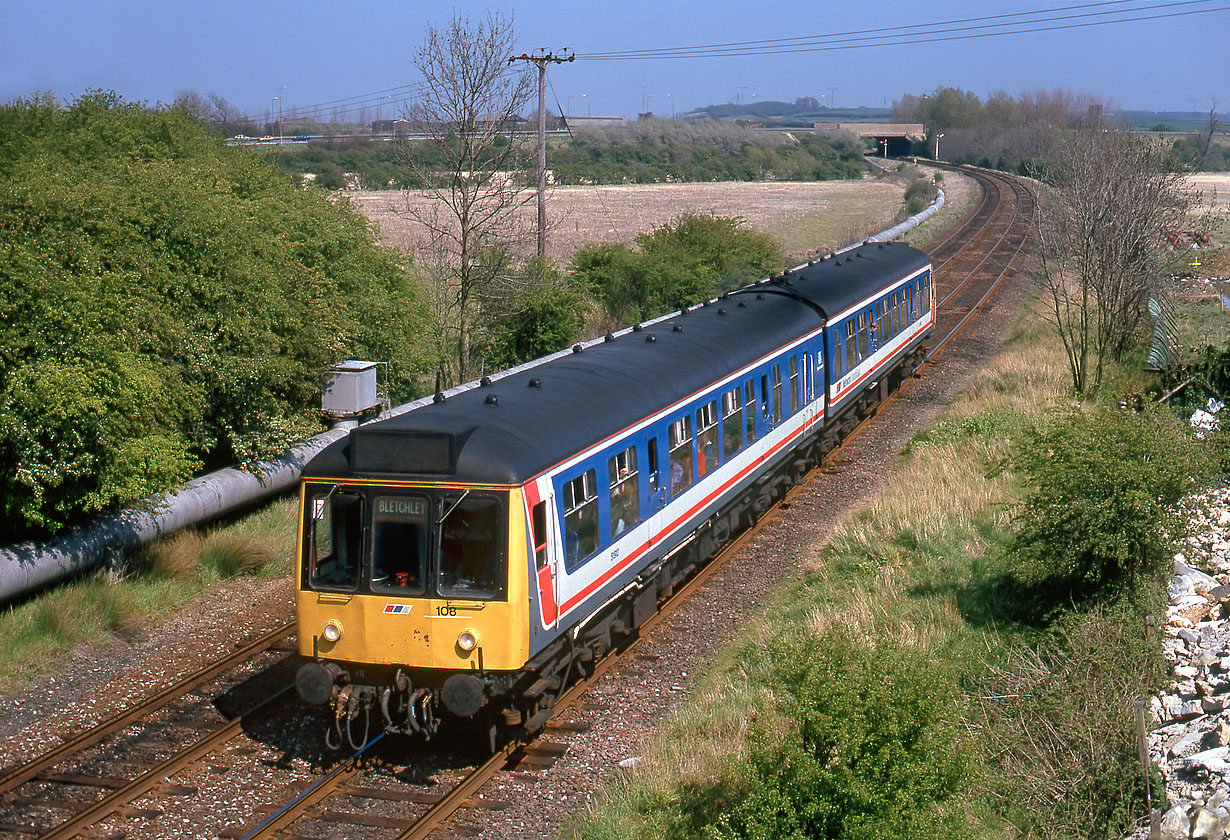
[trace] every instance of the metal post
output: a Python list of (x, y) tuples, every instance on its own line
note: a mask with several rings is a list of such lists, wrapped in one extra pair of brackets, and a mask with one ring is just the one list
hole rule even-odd
[(546, 61), (537, 62), (539, 71), (538, 138), (538, 194), (537, 199), (538, 221), (538, 229), (537, 254), (540, 258), (545, 256), (546, 206), (545, 196), (546, 188), (546, 126), (545, 103), (545, 83)]
[(519, 60), (531, 62), (538, 66), (539, 72), (538, 137), (538, 241), (537, 252), (540, 257), (545, 256), (546, 228), (547, 217), (545, 200), (546, 184), (546, 127), (545, 104), (545, 73), (547, 64), (552, 63), (572, 62), (575, 58), (574, 54), (558, 57), (551, 53), (540, 51), (534, 55), (525, 54), (509, 57), (509, 63)]

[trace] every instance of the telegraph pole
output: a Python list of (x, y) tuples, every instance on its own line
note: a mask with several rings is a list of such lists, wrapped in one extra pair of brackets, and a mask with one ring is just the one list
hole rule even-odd
[(565, 50), (566, 55), (557, 56), (541, 48), (534, 55), (526, 54), (509, 57), (509, 63), (519, 60), (533, 63), (538, 67), (539, 85), (538, 126), (538, 241), (537, 252), (539, 257), (545, 256), (546, 233), (547, 220), (545, 199), (546, 185), (546, 136), (545, 93), (546, 68), (548, 64), (555, 63), (572, 62), (576, 56), (569, 51)]

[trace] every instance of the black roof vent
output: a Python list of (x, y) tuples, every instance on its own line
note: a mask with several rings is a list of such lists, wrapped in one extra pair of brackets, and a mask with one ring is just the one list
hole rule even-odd
[(647, 342), (652, 343), (656, 341), (656, 336), (653, 335), (649, 335), (645, 338)]
[(483, 376), (480, 380), (480, 386), (485, 387), (490, 386), (492, 381), (490, 376)]
[(537, 377), (532, 377), (528, 383), (528, 387), (535, 388), (541, 388), (542, 384), (541, 379)]
[(723, 293), (720, 297), (720, 299), (724, 300), (728, 300), (730, 296), (730, 292), (728, 291)]
[(611, 342), (615, 340), (614, 334), (609, 332), (605, 334), (604, 339), (605, 342)]
[(572, 351), (574, 354), (578, 354), (584, 352), (584, 348), (581, 344), (577, 344), (573, 346)]
[(681, 324), (675, 324), (672, 328), (674, 332), (682, 332), (683, 330), (683, 325)]
[(759, 293), (755, 296), (757, 300), (763, 300), (765, 299), (765, 295), (763, 293)]
[(490, 394), (486, 396), (484, 402), (488, 405), (497, 405), (499, 400), (498, 399), (498, 395), (494, 394)]
[(878, 249), (883, 249), (886, 245), (882, 242), (878, 242), (877, 245)]
[(680, 315), (685, 315), (689, 313), (689, 308), (685, 306), (680, 311)]
[(443, 392), (437, 391), (433, 397), (433, 403), (439, 404), (445, 402), (446, 398)]
[(724, 307), (722, 307), (718, 309), (718, 314), (721, 315), (726, 315), (728, 310)]
[(747, 303), (745, 300), (741, 300), (737, 305), (741, 308), (745, 308), (747, 307)]
[(641, 332), (643, 329), (643, 325), (639, 324), (634, 325), (633, 330), (635, 332)]

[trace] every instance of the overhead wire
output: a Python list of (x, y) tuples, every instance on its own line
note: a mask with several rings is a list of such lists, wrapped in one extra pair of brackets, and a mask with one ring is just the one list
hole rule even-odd
[[(1230, 11), (1226, 0), (1171, 0), (1143, 3), (1138, 0), (1096, 0), (1089, 2), (1004, 13), (790, 37), (614, 51), (576, 52), (577, 61), (625, 61), (748, 57), (905, 46), (1107, 26)], [(427, 87), (422, 81), (305, 105), (286, 106), (297, 119), (309, 114), (319, 120), (322, 110), (329, 111), (328, 117), (354, 115), (386, 104), (394, 96), (411, 98)], [(259, 123), (265, 116), (251, 113), (241, 119)], [(518, 72), (510, 68), (505, 74)]]
[[(945, 21), (777, 39), (690, 46), (587, 53), (578, 50), (577, 61), (655, 60), (740, 57), (845, 50), (932, 43), (1071, 29), (1108, 26), (1118, 24), (1211, 13), (1230, 10), (1230, 5), (1208, 6), (1213, 0), (1183, 0), (1117, 9), (1042, 17), (1037, 16), (1060, 10), (1089, 8), (1108, 5), (1118, 5), (1131, 0), (1108, 0), (1101, 2), (1069, 7)], [(1030, 16), (1034, 19), (1000, 23), (974, 23), (1006, 17)], [(1061, 22), (1115, 15), (1112, 19)], [(1164, 10), (1191, 6), (1204, 7), (1173, 11)], [(973, 23), (969, 25), (943, 27), (951, 23)], [(1001, 31), (981, 31), (996, 28)]]

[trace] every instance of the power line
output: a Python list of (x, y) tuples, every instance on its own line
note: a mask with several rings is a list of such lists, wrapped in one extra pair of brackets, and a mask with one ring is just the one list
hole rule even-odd
[[(1165, 9), (1207, 4), (1213, 0), (1180, 0), (1173, 2), (1113, 10), (1047, 17), (1036, 17), (1056, 10), (1051, 9), (957, 20), (788, 38), (694, 46), (579, 54), (578, 61), (647, 60), (752, 56), (858, 49), (872, 47), (911, 45), (1100, 26), (1202, 14), (1230, 10), (1228, 5), (1150, 14)], [(941, 28), (948, 24), (1033, 15), (1033, 20), (1020, 20), (1008, 23), (989, 23)], [(1120, 4), (1129, 0), (1111, 0), (1067, 8), (1074, 9)], [(1117, 15), (1113, 19), (1066, 23), (1059, 22), (1106, 16)], [(980, 31), (999, 27), (1001, 31)]]

